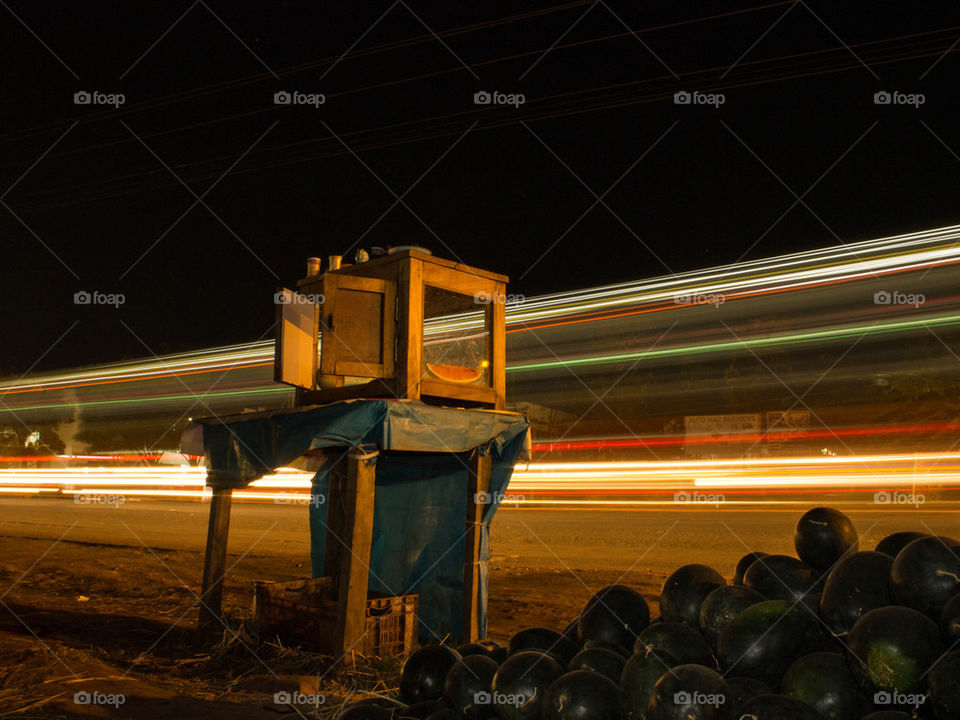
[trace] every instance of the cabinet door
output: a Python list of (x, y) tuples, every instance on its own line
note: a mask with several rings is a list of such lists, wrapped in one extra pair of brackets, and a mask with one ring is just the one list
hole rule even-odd
[(321, 374), (348, 377), (389, 379), (394, 375), (396, 319), (396, 283), (388, 280), (330, 273), (324, 280), (324, 302), (321, 320)]
[(275, 341), (274, 381), (310, 390), (314, 389), (317, 366), (319, 306), (308, 297), (286, 288), (280, 288), (275, 295), (275, 301), (277, 305), (277, 321)]

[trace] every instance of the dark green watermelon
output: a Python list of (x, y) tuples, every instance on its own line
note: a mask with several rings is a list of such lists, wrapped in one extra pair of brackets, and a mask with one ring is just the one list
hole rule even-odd
[(940, 625), (942, 634), (948, 646), (953, 646), (960, 642), (960, 594), (957, 594), (946, 604), (940, 618)]
[(654, 686), (650, 699), (647, 712), (647, 720), (726, 720), (729, 716), (728, 700), (731, 696), (730, 688), (722, 677), (712, 669), (697, 664), (688, 664), (677, 666), (664, 673)]
[(660, 614), (665, 622), (681, 622), (695, 628), (699, 628), (700, 607), (705, 597), (716, 588), (726, 585), (725, 579), (714, 569), (702, 564), (692, 564), (683, 566), (670, 575), (663, 585), (659, 599)]
[(585, 648), (575, 655), (567, 667), (567, 671), (580, 670), (589, 670), (605, 676), (615, 683), (619, 682), (626, 660), (623, 656), (618, 653), (604, 648), (596, 647), (592, 648)]
[(485, 654), (473, 654), (460, 659), (451, 667), (446, 676), (443, 689), (443, 697), (461, 720), (481, 720), (489, 716), (492, 708), (489, 702), (479, 700), (478, 698), (490, 698), (493, 678), (498, 668), (498, 664)]
[(911, 715), (905, 712), (884, 710), (872, 713), (863, 717), (862, 720), (911, 720)]
[(680, 664), (697, 664), (714, 667), (715, 663), (711, 649), (700, 633), (685, 624), (661, 622), (651, 625), (642, 632), (637, 639), (634, 648), (634, 653), (644, 653), (648, 650), (667, 653), (677, 659)]
[(578, 641), (581, 645), (590, 640), (602, 640), (619, 646), (628, 652), (633, 646), (639, 633), (649, 624), (650, 618), (648, 605), (642, 595), (634, 589), (621, 585), (611, 585), (600, 590), (589, 600), (579, 619), (577, 630)]
[(741, 677), (730, 677), (725, 678), (732, 693), (732, 698), (729, 704), (733, 717), (739, 717), (737, 712), (742, 705), (748, 700), (757, 696), (767, 694), (771, 694), (774, 692), (767, 684), (753, 678)]
[(444, 682), (448, 671), (461, 657), (457, 651), (447, 645), (426, 645), (413, 652), (403, 664), (399, 685), (401, 698), (408, 704), (416, 703), (421, 701), (437, 699), (442, 696)]
[(743, 579), (747, 569), (757, 560), (767, 556), (769, 553), (754, 551), (745, 555), (739, 560), (734, 573), (733, 584), (738, 585), (743, 584)]
[(927, 533), (908, 531), (904, 531), (891, 534), (882, 539), (875, 548), (875, 552), (881, 552), (895, 558), (904, 547), (912, 541), (922, 537), (927, 537)]
[(758, 696), (746, 702), (739, 710), (738, 720), (824, 720), (823, 716), (813, 708), (800, 700), (782, 695), (769, 694)]
[(852, 628), (847, 639), (851, 657), (847, 659), (851, 672), (862, 688), (871, 696), (879, 692), (919, 693), (923, 691), (926, 675), (944, 650), (938, 627), (932, 620), (913, 609), (900, 606), (890, 606), (869, 611)]
[(513, 635), (509, 641), (508, 656), (524, 650), (535, 650), (547, 653), (554, 657), (564, 668), (579, 649), (575, 644), (558, 632), (543, 627), (535, 627), (522, 630)]
[(762, 602), (745, 609), (732, 620), (720, 634), (717, 656), (721, 667), (727, 675), (743, 676), (758, 679), (773, 687), (777, 687), (783, 674), (793, 661), (806, 654), (820, 642), (818, 625), (807, 612), (796, 608), (786, 601), (775, 600)]
[(632, 648), (626, 649), (612, 643), (600, 640), (589, 640), (584, 642), (581, 649), (585, 650), (587, 649), (600, 648), (613, 651), (621, 655), (625, 659), (629, 658), (632, 653)]
[(606, 676), (591, 671), (580, 669), (566, 673), (552, 683), (546, 692), (541, 713), (542, 720), (621, 720), (618, 686)]
[(651, 650), (636, 653), (626, 662), (619, 682), (622, 711), (626, 720), (645, 720), (650, 696), (657, 681), (667, 670), (679, 664), (673, 656), (663, 651), (658, 652)]
[(891, 571), (891, 591), (893, 599), (899, 604), (914, 608), (939, 622), (943, 610), (948, 601), (960, 591), (960, 550), (950, 545), (950, 538), (927, 536), (911, 541), (895, 558)]
[(758, 560), (749, 567), (744, 576), (744, 584), (760, 593), (769, 600), (787, 600), (794, 603), (810, 592), (816, 592), (820, 574), (813, 568), (793, 557), (782, 555), (769, 555)]
[(551, 655), (535, 650), (523, 650), (509, 656), (499, 668), (493, 678), (492, 689), (493, 708), (501, 720), (537, 720), (540, 716), (544, 694), (553, 681), (563, 674), (563, 668)]
[(823, 572), (831, 567), (845, 554), (858, 551), (858, 534), (850, 518), (838, 510), (827, 507), (817, 507), (806, 512), (799, 520), (795, 530), (794, 543), (798, 556), (803, 562)]
[(840, 653), (817, 652), (799, 658), (788, 668), (781, 681), (780, 693), (805, 702), (829, 720), (846, 720), (859, 717), (871, 709), (873, 705), (864, 694), (849, 670), (846, 659)]
[(490, 652), (490, 648), (479, 643), (467, 643), (457, 647), (457, 651), (462, 657), (466, 657), (470, 655), (479, 654), (489, 656)]
[(831, 631), (839, 635), (846, 634), (865, 612), (892, 604), (890, 592), (890, 575), (893, 559), (884, 553), (868, 551), (851, 553), (838, 562), (827, 578), (820, 601), (820, 617)]
[(436, 699), (412, 704), (404, 708), (400, 708), (394, 715), (395, 720), (424, 720), (435, 712), (447, 707), (446, 701), (442, 699)]
[(740, 585), (730, 585), (716, 588), (709, 594), (701, 605), (699, 623), (701, 633), (711, 647), (715, 649), (721, 632), (732, 619), (743, 610), (752, 605), (765, 601), (765, 597), (753, 589)]
[(960, 651), (954, 651), (945, 655), (938, 661), (928, 677), (928, 688), (930, 696), (930, 702), (936, 720), (955, 720), (960, 717)]
[(447, 707), (443, 707), (428, 716), (426, 720), (458, 720), (457, 716), (451, 708)]

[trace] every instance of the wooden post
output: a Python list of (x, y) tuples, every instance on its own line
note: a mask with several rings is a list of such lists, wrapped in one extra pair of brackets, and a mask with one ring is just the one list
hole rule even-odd
[(470, 467), (468, 476), (466, 526), (464, 564), (462, 643), (475, 642), (481, 638), (480, 614), (483, 609), (481, 594), (480, 555), (482, 537), (482, 529), (481, 524), (484, 510), (493, 500), (490, 496), (492, 458), (489, 454), (482, 454), (476, 449), (470, 460)]
[(346, 468), (337, 467), (331, 471), (328, 513), (328, 527), (325, 558), (325, 572), (332, 577), (338, 603), (333, 651), (346, 655), (351, 649), (360, 650), (365, 627), (374, 506), (375, 477), (377, 452), (365, 452), (356, 447), (346, 458)]
[(201, 604), (199, 610), (199, 623), (202, 628), (218, 624), (222, 601), (222, 588), (226, 567), (227, 546), (232, 496), (232, 489), (228, 487), (215, 487), (212, 492), (201, 594)]

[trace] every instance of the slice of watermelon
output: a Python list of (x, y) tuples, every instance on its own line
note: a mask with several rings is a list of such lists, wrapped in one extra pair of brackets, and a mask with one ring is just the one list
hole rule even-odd
[(463, 384), (467, 384), (475, 382), (481, 378), (483, 374), (483, 368), (473, 368), (465, 366), (448, 364), (437, 364), (428, 362), (426, 365), (428, 370), (439, 379), (448, 382)]

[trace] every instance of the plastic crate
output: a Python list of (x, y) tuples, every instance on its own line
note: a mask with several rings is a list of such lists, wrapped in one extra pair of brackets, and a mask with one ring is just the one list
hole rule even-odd
[[(255, 582), (254, 611), (261, 639), (279, 638), (285, 644), (328, 654), (335, 654), (333, 646), (338, 601), (332, 599), (332, 580), (329, 576), (288, 582)], [(384, 657), (409, 653), (415, 646), (417, 634), (418, 595), (389, 596), (370, 592), (367, 599), (365, 633), (353, 650), (360, 654)]]

